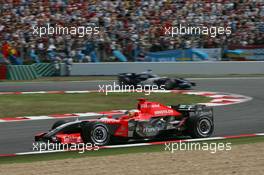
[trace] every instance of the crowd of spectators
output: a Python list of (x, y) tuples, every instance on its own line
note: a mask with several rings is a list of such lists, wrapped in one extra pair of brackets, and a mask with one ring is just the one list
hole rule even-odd
[[(46, 61), (54, 57), (59, 55), (63, 57), (72, 57), (76, 60), (85, 61), (92, 61), (88, 52), (94, 49), (100, 61), (110, 61), (114, 59), (112, 55), (112, 50), (119, 50), (131, 61), (149, 51), (157, 51), (184, 48), (189, 47), (202, 48), (219, 47), (223, 48), (232, 45), (264, 45), (264, 0), (111, 0), (111, 1), (99, 0), (0, 0), (0, 46), (2, 49), (1, 57), (5, 58), (9, 56), (18, 57), (25, 61), (29, 60), (40, 61)], [(33, 34), (32, 30), (33, 26), (44, 26), (48, 24), (52, 25), (71, 26), (89, 25), (93, 24), (101, 29), (99, 35), (80, 37), (71, 35), (63, 36), (59, 35), (39, 37)], [(180, 35), (173, 37), (164, 35), (162, 27), (167, 26), (176, 26), (180, 25), (229, 26), (232, 28), (232, 34), (228, 36), (224, 35), (218, 36), (213, 38), (205, 35)]]

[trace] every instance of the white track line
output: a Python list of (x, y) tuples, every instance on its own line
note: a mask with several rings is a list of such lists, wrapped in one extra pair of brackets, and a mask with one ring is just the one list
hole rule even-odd
[[(192, 139), (180, 140), (166, 141), (156, 142), (144, 143), (128, 144), (118, 145), (114, 145), (104, 146), (100, 148), (103, 149), (108, 149), (119, 148), (138, 147), (145, 146), (158, 145), (162, 145), (168, 143), (176, 143), (181, 141), (184, 142), (196, 142), (205, 141), (220, 140), (237, 138), (250, 137), (264, 136), (264, 133), (254, 133), (256, 134), (241, 135), (233, 136), (215, 137), (206, 138)], [(42, 151), (22, 152), (13, 154), (13, 156), (20, 155), (26, 155), (41, 154), (50, 153), (63, 152), (67, 152), (72, 150), (49, 150), (47, 151)], [(81, 150), (77, 150), (75, 151), (79, 151)], [(89, 151), (91, 151), (90, 149)]]

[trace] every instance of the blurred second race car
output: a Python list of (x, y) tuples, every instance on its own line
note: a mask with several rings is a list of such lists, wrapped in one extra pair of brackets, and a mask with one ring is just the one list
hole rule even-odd
[(148, 70), (148, 71), (140, 73), (122, 73), (118, 75), (118, 81), (119, 85), (128, 85), (135, 86), (135, 87), (139, 85), (144, 86), (150, 86), (157, 85), (158, 87), (162, 87), (166, 90), (179, 89), (190, 89), (194, 86), (196, 86), (196, 83), (192, 82), (189, 81), (183, 78), (177, 78), (161, 77), (155, 74), (153, 74), (151, 70)]

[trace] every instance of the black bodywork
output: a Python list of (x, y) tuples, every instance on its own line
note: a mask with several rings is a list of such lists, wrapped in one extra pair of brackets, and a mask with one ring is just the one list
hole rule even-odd
[(154, 74), (150, 73), (122, 73), (118, 75), (118, 79), (119, 85), (131, 85), (136, 87), (136, 86), (140, 85), (144, 86), (149, 85), (156, 85), (159, 87), (164, 86), (164, 89), (168, 90), (177, 89), (190, 89), (194, 86), (196, 86), (196, 83), (192, 82), (189, 81), (183, 78), (174, 78), (164, 77), (160, 77)]

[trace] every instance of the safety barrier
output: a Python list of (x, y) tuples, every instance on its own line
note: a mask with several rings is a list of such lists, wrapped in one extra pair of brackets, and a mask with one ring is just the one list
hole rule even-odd
[[(126, 62), (120, 63), (122, 62), (108, 63), (74, 63), (72, 67), (71, 75), (75, 76), (82, 75), (115, 75), (119, 73), (130, 72), (140, 72), (145, 71), (148, 69), (152, 69), (154, 73), (161, 74), (207, 74), (205, 75), (214, 74), (264, 74), (264, 61), (245, 61), (241, 62), (231, 61), (207, 62), (204, 61), (200, 62)], [(62, 75), (65, 75), (65, 67), (61, 72)]]
[(55, 69), (53, 65), (49, 63), (35, 63), (37, 64), (29, 65), (8, 65), (7, 68), (7, 79), (12, 80), (31, 80), (35, 79), (39, 77), (51, 76), (55, 73)]
[(44, 77), (48, 77), (54, 75), (55, 71), (54, 65), (49, 63), (35, 63), (37, 64), (33, 64), (33, 65), (35, 68), (39, 76)]

